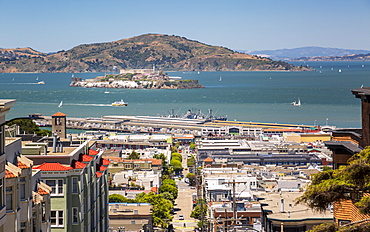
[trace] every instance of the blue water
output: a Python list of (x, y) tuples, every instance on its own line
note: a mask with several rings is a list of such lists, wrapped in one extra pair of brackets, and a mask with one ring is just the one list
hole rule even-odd
[[(167, 90), (117, 89), (108, 89), (109, 93), (104, 93), (105, 89), (94, 88), (96, 89), (69, 87), (72, 73), (57, 73), (51, 74), (45, 73), (23, 74), (0, 74), (0, 98), (13, 99), (18, 101), (7, 116), (7, 119), (23, 116), (33, 113), (40, 113), (44, 115), (51, 115), (60, 111), (64, 113), (69, 117), (100, 117), (104, 115), (148, 115), (169, 114), (171, 109), (180, 115), (189, 109), (196, 110), (200, 109), (204, 114), (211, 108), (216, 115), (227, 115), (229, 120), (287, 123), (319, 125), (329, 124), (339, 127), (361, 127), (360, 108), (360, 101), (352, 95), (350, 90), (370, 85), (370, 62), (307, 62), (301, 64), (313, 67), (317, 71), (309, 72), (199, 72), (170, 72), (169, 76), (180, 76), (184, 79), (196, 79), (207, 88), (201, 89)], [(85, 79), (103, 75), (102, 73), (82, 73), (73, 75)], [(130, 104), (126, 107), (112, 107), (111, 103), (122, 99)], [(300, 98), (302, 107), (295, 107), (289, 104), (296, 100)], [(59, 101), (63, 101), (63, 107), (58, 109)], [(38, 85), (37, 81), (45, 81), (45, 85)], [(343, 72), (338, 72), (339, 68)], [(297, 65), (302, 63), (293, 63)]]

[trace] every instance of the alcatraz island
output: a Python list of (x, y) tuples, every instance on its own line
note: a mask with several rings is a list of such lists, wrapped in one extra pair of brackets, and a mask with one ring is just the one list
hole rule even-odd
[(96, 77), (92, 79), (88, 79), (84, 80), (78, 77), (73, 77), (70, 86), (74, 87), (95, 88), (119, 88), (142, 89), (182, 89), (205, 88), (196, 80), (182, 80), (181, 77), (171, 77), (162, 71), (156, 71), (154, 67), (151, 69), (122, 69), (119, 74), (112, 74), (101, 76)]

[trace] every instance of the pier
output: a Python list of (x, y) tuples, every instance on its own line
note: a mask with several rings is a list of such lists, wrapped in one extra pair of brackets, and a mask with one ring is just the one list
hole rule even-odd
[[(115, 115), (111, 116), (104, 116), (100, 118), (80, 118), (66, 117), (66, 125), (67, 129), (96, 130), (132, 133), (159, 133), (182, 134), (192, 134), (196, 136), (206, 135), (210, 134), (219, 135), (237, 134), (251, 136), (257, 136), (262, 133), (264, 129), (274, 129), (278, 130), (285, 129), (293, 129), (305, 131), (310, 131), (319, 129), (309, 125), (285, 124), (251, 122), (212, 120), (175, 118), (167, 117), (137, 116), (122, 116)], [(34, 120), (40, 126), (44, 126), (51, 127), (52, 123), (52, 116), (42, 116)]]

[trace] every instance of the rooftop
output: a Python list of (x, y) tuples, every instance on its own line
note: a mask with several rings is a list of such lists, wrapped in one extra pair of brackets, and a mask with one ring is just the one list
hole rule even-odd
[[(279, 193), (276, 192), (272, 193), (264, 193), (259, 196), (265, 198), (264, 200), (260, 200), (263, 210), (269, 213), (268, 217), (272, 220), (285, 221), (296, 220), (319, 219), (333, 219), (333, 214), (328, 210), (322, 213), (320, 212), (314, 211), (307, 206), (302, 204), (295, 204), (295, 199), (302, 195), (302, 192), (285, 192)], [(281, 205), (281, 199), (283, 199), (283, 208)]]

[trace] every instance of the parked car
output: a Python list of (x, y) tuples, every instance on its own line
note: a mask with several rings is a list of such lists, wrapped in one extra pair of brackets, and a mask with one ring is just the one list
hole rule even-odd
[(184, 220), (184, 217), (181, 213), (179, 216), (179, 220)]

